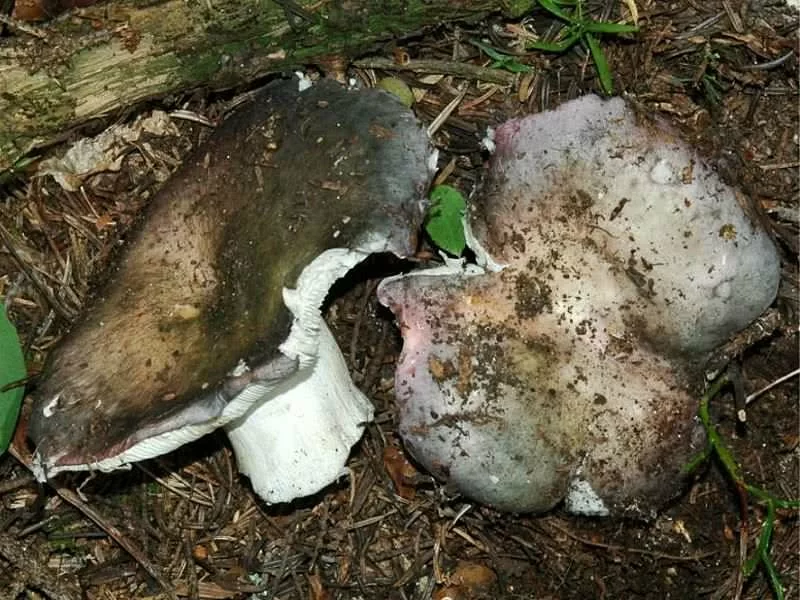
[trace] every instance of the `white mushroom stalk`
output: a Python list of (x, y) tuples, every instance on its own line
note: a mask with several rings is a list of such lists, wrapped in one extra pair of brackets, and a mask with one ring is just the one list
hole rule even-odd
[(249, 477), (254, 490), (268, 503), (286, 502), (316, 493), (346, 473), (345, 465), (352, 447), (362, 436), (365, 426), (373, 419), (373, 406), (352, 381), (340, 350), (326, 324), (322, 321), (319, 328), (317, 358), (279, 386), (275, 393), (265, 397), (245, 415), (224, 427), (236, 454), (239, 471)]
[(361, 437), (365, 426), (373, 418), (373, 408), (369, 400), (353, 383), (343, 356), (319, 310), (331, 286), (366, 257), (366, 253), (332, 248), (322, 254), (302, 271), (295, 289), (283, 289), (284, 302), (294, 316), (290, 335), (279, 349), (285, 356), (297, 360), (300, 368), (242, 415), (224, 426), (237, 458), (239, 470), (250, 478), (254, 490), (268, 503), (288, 502), (317, 492), (346, 473), (344, 466), (351, 448)]

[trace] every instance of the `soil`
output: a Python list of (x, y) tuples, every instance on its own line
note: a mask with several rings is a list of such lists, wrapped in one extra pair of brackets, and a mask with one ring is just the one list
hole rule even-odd
[[(382, 273), (375, 266), (360, 270), (334, 291), (326, 314), (357, 383), (376, 404), (376, 417), (349, 460), (350, 477), (314, 496), (286, 506), (264, 506), (238, 474), (224, 435), (210, 435), (178, 451), (110, 475), (66, 475), (49, 485), (38, 485), (25, 467), (24, 415), (12, 453), (0, 457), (0, 598), (110, 599), (171, 597), (164, 583), (182, 598), (393, 599), (762, 598), (777, 597), (762, 566), (747, 578), (741, 574), (744, 560), (757, 555), (758, 537), (767, 523), (775, 525), (769, 552), (782, 581), (785, 598), (800, 598), (800, 527), (795, 510), (780, 509), (773, 524), (762, 503), (742, 492), (715, 460), (701, 467), (687, 492), (652, 521), (578, 518), (558, 510), (536, 517), (502, 514), (459, 498), (408, 462), (398, 438), (391, 380), (401, 342), (390, 313), (377, 304), (374, 289)], [(798, 368), (798, 13), (778, 2), (678, 1), (639, 3), (640, 32), (636, 36), (602, 38), (617, 90), (646, 112), (678, 127), (730, 183), (741, 188), (772, 233), (784, 257), (780, 294), (760, 333), (741, 336), (726, 351), (740, 371), (746, 394), (757, 391)], [(62, 337), (113, 264), (116, 250), (159, 185), (210, 129), (191, 120), (175, 119), (180, 135), (145, 140), (128, 149), (119, 171), (97, 174), (78, 192), (65, 191), (51, 179), (25, 175), (4, 184), (0, 206), (0, 292), (21, 335), (33, 387), (50, 348)], [(525, 51), (519, 44), (527, 29), (546, 32), (551, 20), (541, 9), (525, 20), (443, 27), (378, 50), (378, 55), (432, 58), (484, 64), (471, 40), (482, 40), (534, 69), (508, 87), (457, 78), (399, 74), (412, 88), (428, 90), (413, 108), (430, 123), (465, 85), (464, 99), (434, 136), (447, 182), (469, 191), (478, 183), (485, 156), (479, 144), (486, 127), (513, 116), (546, 110), (570, 98), (601, 90), (592, 59), (579, 45), (559, 55)], [(800, 405), (797, 375), (760, 394), (747, 408), (746, 426), (739, 425), (730, 392), (711, 401), (711, 417), (739, 464), (744, 480), (781, 498), (800, 498)], [(184, 109), (216, 120), (233, 96), (188, 96), (162, 109)], [(596, 18), (618, 18), (619, 3), (586, 2), (585, 10)], [(348, 74), (370, 85), (388, 73), (353, 68)]]

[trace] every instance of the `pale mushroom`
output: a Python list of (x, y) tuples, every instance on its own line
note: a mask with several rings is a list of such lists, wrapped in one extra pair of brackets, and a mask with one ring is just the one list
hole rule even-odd
[(413, 254), (432, 168), (428, 136), (411, 112), (386, 92), (348, 90), (329, 80), (300, 92), (296, 80), (272, 83), (224, 122), (158, 193), (105, 290), (52, 355), (37, 388), (29, 432), (36, 445), (36, 462), (41, 479), (69, 470), (111, 470), (170, 451), (223, 425), (230, 436), (240, 467), (266, 502), (283, 502), (316, 492), (343, 474), (345, 460), (372, 415), (372, 406), (351, 380), (339, 350), (319, 311), (331, 285), (369, 254), (387, 252), (402, 256)]
[(682, 490), (685, 464), (702, 448), (703, 434), (694, 417), (703, 382), (702, 365), (709, 352), (752, 321), (774, 300), (779, 278), (779, 256), (766, 231), (744, 208), (747, 200), (721, 180), (688, 146), (661, 124), (643, 123), (621, 99), (606, 101), (589, 96), (564, 104), (556, 110), (506, 122), (495, 131), (496, 147), (485, 191), (477, 194), (466, 235), (484, 268), (446, 268), (389, 279), (380, 284), (379, 297), (398, 317), (405, 343), (395, 381), (400, 413), (400, 432), (409, 451), (424, 467), (471, 498), (507, 511), (545, 511), (564, 501), (568, 510), (589, 515), (624, 514), (648, 515)]

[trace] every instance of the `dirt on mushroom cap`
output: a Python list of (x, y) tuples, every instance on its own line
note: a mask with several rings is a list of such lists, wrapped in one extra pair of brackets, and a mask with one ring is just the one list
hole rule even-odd
[(401, 433), (415, 458), (471, 498), (510, 511), (544, 511), (566, 498), (568, 508), (589, 514), (619, 513), (649, 515), (683, 488), (683, 468), (703, 440), (694, 417), (702, 376), (700, 369), (707, 353), (761, 314), (774, 298), (779, 276), (778, 254), (767, 233), (742, 210), (736, 192), (723, 184), (682, 141), (657, 125), (640, 125), (621, 99), (606, 101), (590, 96), (567, 103), (557, 110), (505, 123), (496, 130), (496, 149), (485, 194), (477, 194), (470, 227), (481, 248), (506, 267), (498, 273), (414, 274), (382, 284), (380, 297), (399, 317), (405, 343), (395, 384), (401, 403)]

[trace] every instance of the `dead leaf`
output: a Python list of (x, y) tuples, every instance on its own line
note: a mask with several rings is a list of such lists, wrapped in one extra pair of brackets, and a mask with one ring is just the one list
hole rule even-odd
[[(203, 600), (225, 600), (233, 598), (237, 596), (237, 592), (233, 590), (228, 590), (213, 582), (197, 582), (197, 597)], [(175, 593), (180, 597), (188, 597), (192, 595), (192, 589), (188, 582), (182, 581), (177, 581), (175, 587)]]
[(207, 561), (209, 556), (207, 547), (201, 544), (199, 544), (194, 546), (192, 550), (192, 554), (194, 559), (200, 561)]
[(470, 561), (459, 561), (451, 575), (447, 579), (447, 585), (438, 589), (433, 596), (433, 600), (477, 600), (492, 597), (492, 589), (496, 581), (497, 577), (494, 571), (484, 564)]
[(383, 460), (385, 468), (391, 479), (394, 485), (396, 493), (401, 497), (407, 500), (412, 500), (415, 496), (415, 489), (414, 484), (419, 474), (417, 470), (408, 460), (404, 454), (399, 448), (392, 446), (387, 446), (383, 453)]
[(454, 571), (450, 577), (450, 582), (455, 584), (477, 590), (485, 591), (495, 583), (497, 577), (494, 571), (484, 564), (475, 562), (465, 561), (459, 561)]
[(116, 223), (111, 215), (104, 213), (105, 214), (98, 215), (95, 220), (94, 223), (98, 231), (102, 231), (116, 225)]
[(307, 579), (309, 583), (309, 600), (331, 600), (332, 596), (324, 587), (318, 574), (314, 573), (315, 574), (307, 574)]

